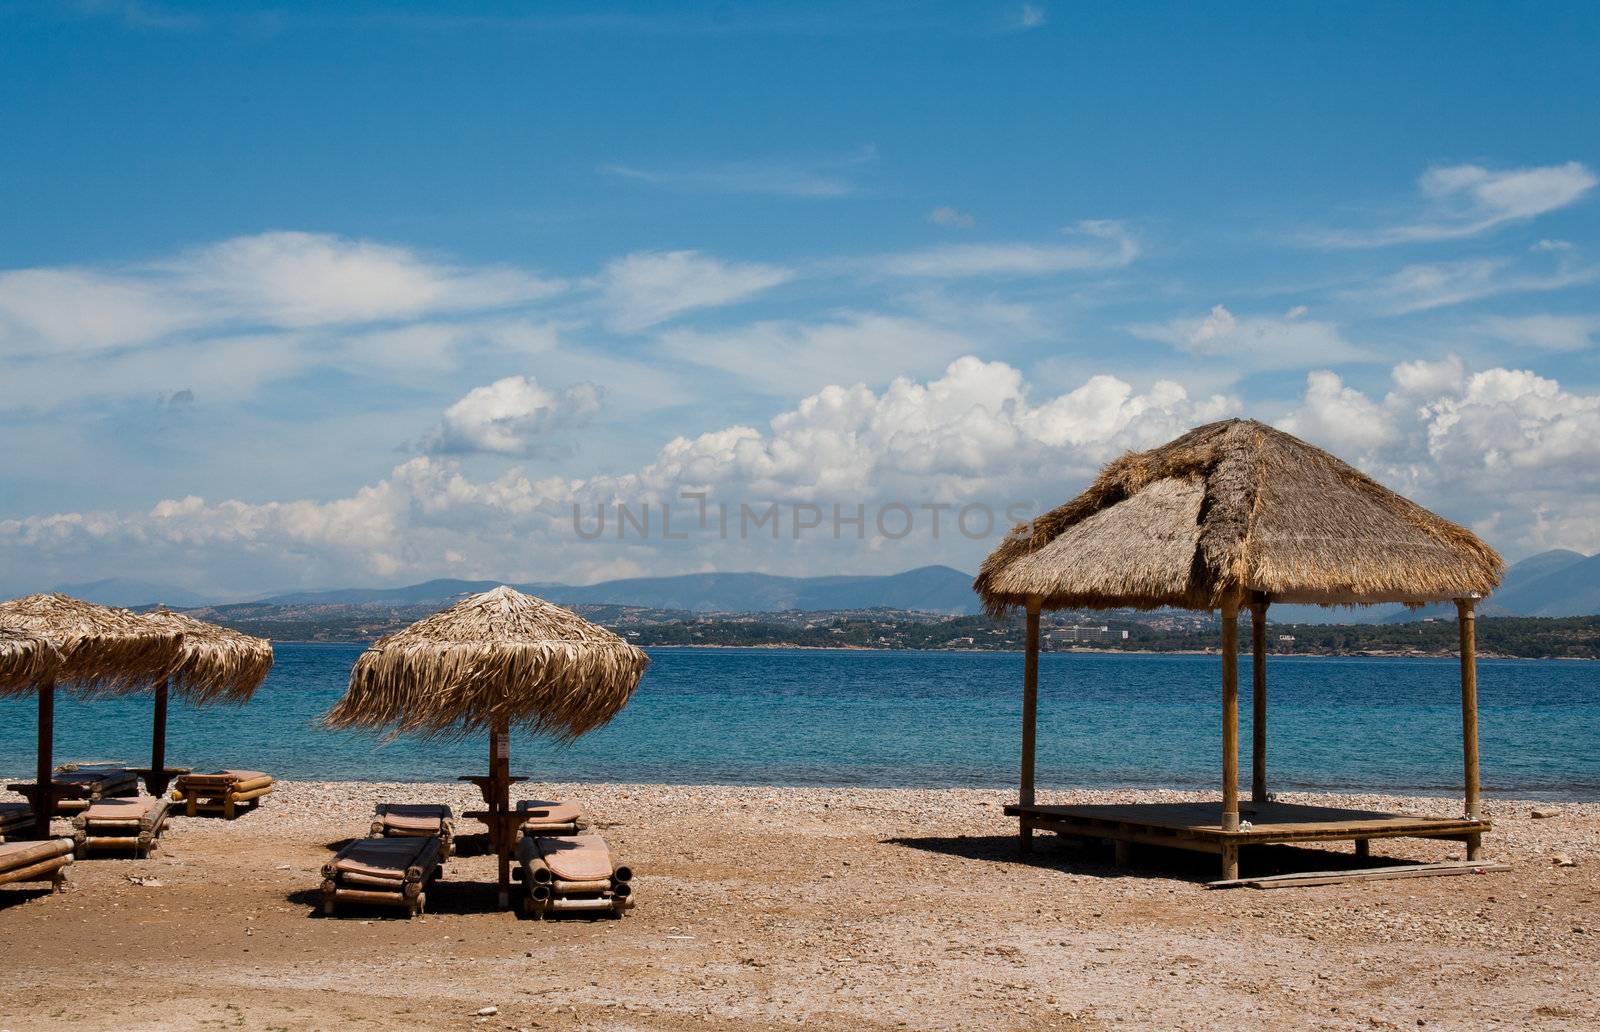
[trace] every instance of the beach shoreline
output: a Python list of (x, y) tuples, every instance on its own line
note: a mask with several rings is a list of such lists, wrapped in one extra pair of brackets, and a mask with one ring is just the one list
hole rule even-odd
[[(517, 798), (567, 798), (582, 805), (616, 852), (637, 870), (639, 906), (621, 921), (533, 921), (493, 910), (493, 860), (476, 846), (478, 825), (458, 817), (465, 855), (450, 861), (422, 919), (406, 921), (384, 911), (315, 916), (318, 869), (340, 841), (364, 834), (374, 801), (447, 802), (459, 813), (475, 806), (475, 791), (458, 783), (283, 781), (261, 809), (236, 821), (178, 818), (152, 859), (92, 859), (75, 864), (76, 889), (60, 897), (0, 887), (0, 945), (11, 975), (0, 1024), (14, 1032), (63, 1027), (199, 1028), (214, 1020), (246, 1028), (509, 1029), (1092, 1029), (1146, 1027), (1352, 1028), (1485, 1027), (1491, 1014), (1514, 1027), (1564, 1029), (1600, 1016), (1594, 899), (1600, 898), (1600, 804), (1489, 799), (1488, 857), (1511, 863), (1511, 873), (1260, 892), (1205, 890), (1215, 858), (1141, 849), (1128, 869), (1115, 868), (1108, 849), (1070, 845), (1043, 834), (1029, 859), (1017, 854), (1015, 822), (1000, 815), (1013, 790), (524, 783)], [(1456, 815), (1459, 798), (1286, 792), (1288, 800)], [(1121, 790), (1043, 792), (1044, 802), (1178, 801), (1204, 794)], [(1459, 843), (1374, 841), (1373, 854), (1431, 861), (1460, 855)]]

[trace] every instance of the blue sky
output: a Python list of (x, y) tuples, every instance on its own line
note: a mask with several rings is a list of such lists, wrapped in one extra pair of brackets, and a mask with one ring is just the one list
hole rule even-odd
[(993, 542), (917, 533), (895, 540), (574, 541), (570, 507), (677, 499), (684, 489), (766, 504), (1055, 503), (1082, 488), (1100, 462), (1213, 417), (1254, 414), (1315, 440), (1520, 556), (1552, 546), (1600, 551), (1597, 212), (1600, 12), (1581, 4), (963, 5), (187, 5), (108, 1), (0, 6), (0, 359), (8, 384), (0, 419), (15, 446), (0, 456), (0, 587), (22, 590), (109, 575), (155, 577), (214, 594), (443, 575), (570, 580), (715, 568), (827, 573), (945, 561), (970, 569)]

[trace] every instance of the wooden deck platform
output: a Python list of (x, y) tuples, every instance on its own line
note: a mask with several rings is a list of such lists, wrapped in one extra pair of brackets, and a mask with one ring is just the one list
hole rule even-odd
[(1104, 839), (1118, 844), (1119, 861), (1127, 855), (1123, 842), (1216, 853), (1222, 857), (1223, 878), (1237, 878), (1238, 849), (1244, 846), (1327, 841), (1355, 841), (1358, 853), (1364, 853), (1370, 839), (1408, 837), (1458, 840), (1466, 843), (1470, 860), (1479, 858), (1481, 836), (1491, 830), (1488, 819), (1419, 817), (1379, 812), (1286, 803), (1240, 803), (1241, 829), (1232, 833), (1221, 827), (1222, 804), (1215, 802), (1057, 806), (1047, 805), (1007, 805), (1005, 814), (1019, 818), (1025, 842), (1030, 831), (1039, 830), (1083, 838)]

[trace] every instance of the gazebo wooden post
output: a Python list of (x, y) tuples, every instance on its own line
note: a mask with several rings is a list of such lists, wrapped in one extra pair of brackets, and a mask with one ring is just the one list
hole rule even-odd
[[(1238, 748), (1239, 744), (1237, 663), (1238, 643), (1238, 600), (1230, 598), (1222, 604), (1222, 792), (1223, 796), (1220, 826), (1223, 832), (1237, 832), (1240, 824), (1238, 789)], [(1223, 880), (1233, 879), (1238, 877), (1238, 850), (1236, 845), (1224, 841), (1221, 847)]]
[(1251, 603), (1253, 672), (1252, 692), (1252, 802), (1260, 805), (1267, 801), (1266, 757), (1267, 753), (1267, 720), (1266, 615), (1270, 599), (1265, 593), (1256, 593)]
[(35, 794), (30, 801), (34, 814), (35, 838), (42, 840), (50, 837), (50, 826), (54, 808), (53, 755), (53, 739), (55, 684), (52, 680), (38, 686), (36, 774)]
[[(1035, 804), (1035, 756), (1038, 672), (1042, 599), (1037, 595), (1028, 597), (1026, 608), (1026, 627), (1019, 798), (1019, 806), (1030, 807)], [(1032, 817), (1024, 813), (1019, 819), (1020, 849), (1024, 852), (1031, 851), (1033, 827)]]
[(496, 850), (498, 870), (498, 902), (502, 910), (510, 905), (510, 841), (515, 835), (509, 823), (509, 732), (507, 719), (503, 716), (495, 716), (490, 735), (490, 797), (488, 801), (491, 845)]
[[(1475, 656), (1475, 600), (1470, 598), (1456, 599), (1460, 646), (1461, 685), (1463, 739), (1465, 816), (1476, 821), (1481, 818), (1478, 736), (1478, 716)], [(1481, 834), (1472, 834), (1467, 839), (1467, 855), (1469, 860), (1479, 859), (1481, 854)]]

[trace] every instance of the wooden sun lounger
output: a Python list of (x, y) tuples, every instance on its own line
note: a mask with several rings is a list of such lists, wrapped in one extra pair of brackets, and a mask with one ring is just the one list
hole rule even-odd
[(518, 846), (519, 872), (524, 885), (524, 913), (539, 917), (555, 912), (611, 913), (619, 917), (634, 905), (631, 868), (617, 863), (603, 838), (594, 834), (559, 837), (525, 836)]
[(350, 902), (406, 907), (409, 917), (423, 913), (426, 888), (442, 873), (441, 841), (435, 837), (395, 838), (366, 838), (352, 841), (324, 866), (321, 893), (324, 914), (333, 914), (337, 903)]
[(0, 802), (0, 843), (4, 843), (8, 838), (14, 838), (20, 835), (26, 836), (31, 830), (34, 824), (32, 808), (28, 803), (16, 802)]
[(523, 818), (519, 828), (522, 834), (550, 836), (575, 835), (588, 826), (579, 807), (569, 803), (538, 800), (522, 800), (517, 803), (517, 814)]
[[(71, 770), (59, 770), (52, 775), (52, 785), (54, 800), (53, 814), (68, 817), (102, 799), (131, 797), (138, 795), (138, 777), (130, 770), (114, 767), (84, 767)], [(33, 799), (37, 799), (37, 786), (32, 781), (7, 785), (8, 789)]]
[(248, 804), (251, 810), (259, 805), (261, 800), (272, 792), (274, 780), (270, 775), (258, 771), (224, 770), (203, 774), (187, 774), (179, 777), (174, 787), (172, 800), (185, 803), (185, 815), (192, 817), (201, 812), (220, 813), (227, 819), (233, 819), (241, 805)]
[(76, 854), (82, 858), (95, 849), (132, 850), (137, 857), (146, 857), (156, 848), (158, 839), (168, 822), (169, 802), (164, 798), (145, 797), (132, 799), (103, 800), (91, 805), (73, 819)]
[(68, 868), (73, 861), (73, 840), (65, 838), (42, 840), (7, 842), (0, 845), (0, 885), (16, 883), (49, 881), (56, 892), (64, 891), (68, 884)]
[(416, 804), (378, 803), (369, 832), (374, 837), (392, 838), (437, 837), (440, 841), (441, 859), (447, 859), (454, 855), (454, 831), (453, 812), (449, 806), (441, 804)]

